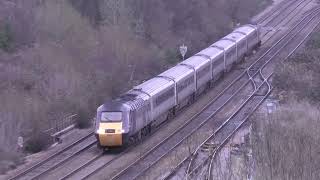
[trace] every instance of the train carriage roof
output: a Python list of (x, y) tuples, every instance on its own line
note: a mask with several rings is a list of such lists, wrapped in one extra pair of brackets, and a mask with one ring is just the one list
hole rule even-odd
[(235, 46), (235, 42), (225, 39), (222, 38), (222, 39), (213, 44), (212, 46), (217, 46), (222, 48), (226, 51), (227, 51), (233, 47)]
[(149, 94), (151, 96), (153, 96), (158, 93), (168, 88), (169, 87), (174, 85), (174, 82), (168, 79), (157, 77), (155, 77), (133, 88), (134, 90), (143, 92)]
[(207, 58), (202, 56), (193, 56), (180, 63), (181, 64), (186, 64), (191, 66), (195, 68), (196, 70), (204, 66), (205, 64), (210, 63), (210, 59)]
[(223, 55), (223, 50), (219, 49), (215, 47), (209, 47), (203, 50), (196, 54), (199, 55), (204, 55), (208, 56), (213, 60), (221, 55)]
[(177, 82), (190, 74), (194, 73), (193, 72), (193, 70), (185, 66), (178, 65), (176, 66), (175, 66), (160, 74), (159, 76), (163, 76), (168, 77), (173, 79)]
[(239, 31), (245, 33), (246, 34), (250, 34), (256, 31), (257, 26), (251, 25), (244, 25), (234, 30), (233, 32)]
[(239, 33), (236, 32), (238, 31), (235, 31), (230, 34), (224, 37), (226, 38), (235, 40), (237, 42), (241, 41), (241, 40), (246, 38), (246, 35)]

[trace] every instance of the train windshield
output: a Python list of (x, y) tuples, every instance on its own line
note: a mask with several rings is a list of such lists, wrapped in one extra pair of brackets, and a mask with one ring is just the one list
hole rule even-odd
[(118, 122), (122, 120), (122, 112), (102, 112), (101, 119), (102, 122)]

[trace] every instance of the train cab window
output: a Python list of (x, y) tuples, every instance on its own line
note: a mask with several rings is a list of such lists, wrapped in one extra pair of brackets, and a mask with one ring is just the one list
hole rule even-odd
[(122, 120), (122, 112), (102, 112), (101, 119), (102, 122), (118, 122)]

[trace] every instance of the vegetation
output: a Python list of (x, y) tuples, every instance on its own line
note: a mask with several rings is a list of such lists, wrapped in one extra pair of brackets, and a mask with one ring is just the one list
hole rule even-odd
[(86, 128), (87, 128), (91, 125), (92, 119), (93, 118), (88, 115), (89, 113), (85, 110), (82, 109), (78, 111), (77, 116), (76, 126), (81, 129)]
[(0, 48), (5, 50), (9, 48), (9, 52), (0, 52), (0, 101), (1, 105), (0, 114), (0, 140), (1, 148), (6, 151), (17, 150), (16, 143), (18, 136), (31, 137), (29, 151), (35, 152), (43, 149), (42, 140), (33, 129), (46, 129), (57, 120), (62, 119), (67, 114), (81, 112), (78, 126), (83, 127), (87, 126), (98, 105), (128, 90), (132, 85), (147, 79), (167, 68), (181, 59), (178, 55), (178, 45), (187, 44), (190, 55), (207, 46), (231, 30), (236, 23), (246, 23), (252, 15), (258, 11), (259, 3), (271, 0), (229, 0), (225, 1), (211, 0), (204, 0), (194, 1), (191, 5), (189, 0), (168, 1), (146, 0), (71, 0), (67, 1), (57, 0), (2, 0), (0, 4), (0, 24), (7, 22), (5, 27), (0, 28)]
[(26, 146), (24, 148), (26, 151), (32, 153), (36, 153), (41, 151), (48, 147), (48, 146), (54, 141), (49, 139), (53, 139), (50, 136), (44, 133), (38, 132), (34, 132), (30, 138), (25, 144)]
[(275, 76), (273, 80), (273, 85), (275, 88), (274, 94), (280, 98), (281, 105), (275, 113), (268, 115), (257, 114), (254, 119), (253, 128), (253, 141), (254, 173), (255, 179), (267, 180), (270, 179), (306, 179), (315, 180), (320, 178), (320, 167), (318, 163), (320, 159), (319, 153), (320, 143), (320, 134), (319, 130), (320, 122), (320, 96), (319, 92), (320, 84), (319, 40), (320, 32), (315, 32), (306, 44), (306, 48), (283, 64), (277, 67)]
[(23, 161), (22, 154), (14, 152), (8, 152), (0, 150), (0, 174), (2, 174), (9, 170), (14, 168), (18, 165), (23, 163)]
[(292, 179), (290, 180), (301, 179), (315, 180), (320, 178), (319, 164), (318, 163), (320, 159), (319, 153), (320, 143), (320, 134), (319, 130), (320, 122), (320, 112), (318, 108), (306, 102), (292, 101), (288, 104), (284, 105), (275, 113), (266, 117), (262, 115), (255, 117), (260, 120), (253, 125), (254, 132), (253, 137), (253, 154), (255, 167), (254, 172), (256, 179), (266, 180), (273, 179)]
[(13, 40), (12, 37), (9, 25), (7, 24), (5, 24), (2, 28), (0, 25), (0, 49), (4, 50), (5, 51), (9, 51), (10, 48)]

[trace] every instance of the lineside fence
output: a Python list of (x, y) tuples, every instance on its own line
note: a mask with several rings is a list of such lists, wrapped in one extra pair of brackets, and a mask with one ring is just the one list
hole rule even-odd
[(74, 128), (79, 117), (78, 114), (72, 114), (74, 115), (70, 115), (60, 120), (55, 121), (54, 124), (51, 125), (51, 128), (44, 131), (43, 131), (44, 133), (49, 135), (53, 137), (59, 136), (59, 135), (63, 134), (64, 131), (66, 131), (70, 130)]

